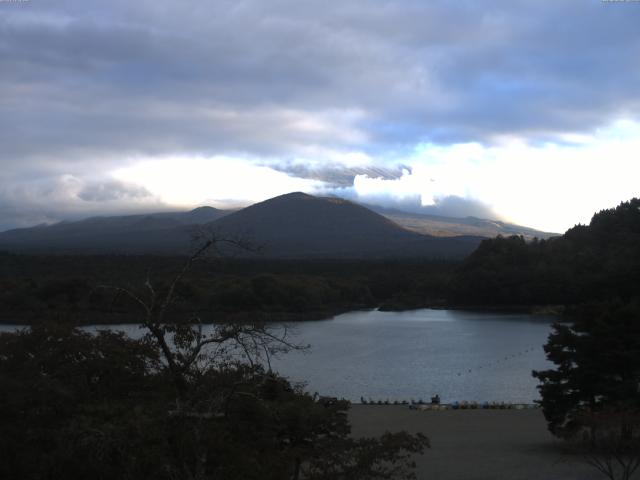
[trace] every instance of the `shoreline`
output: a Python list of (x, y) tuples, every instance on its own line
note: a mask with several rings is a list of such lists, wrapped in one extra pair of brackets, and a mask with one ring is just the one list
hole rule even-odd
[[(229, 321), (242, 323), (242, 319), (258, 317), (258, 321), (266, 323), (305, 322), (311, 322), (327, 320), (342, 314), (359, 311), (404, 312), (419, 310), (448, 310), (487, 313), (505, 313), (539, 315), (546, 315), (562, 317), (567, 307), (560, 305), (518, 306), (519, 305), (503, 306), (480, 305), (472, 306), (450, 305), (428, 305), (419, 307), (413, 306), (406, 308), (386, 308), (384, 304), (376, 307), (357, 305), (349, 307), (340, 307), (324, 310), (316, 310), (304, 312), (272, 312), (256, 311), (218, 312), (209, 313), (207, 320), (201, 323), (215, 323), (224, 317)], [(131, 324), (139, 323), (137, 314), (125, 312), (65, 312), (59, 314), (59, 321), (72, 323), (79, 326)], [(35, 313), (30, 313), (26, 315), (17, 313), (10, 318), (0, 318), (0, 325), (13, 325), (28, 326), (34, 323), (45, 321)], [(90, 316), (91, 320), (78, 320), (82, 316)], [(193, 316), (185, 311), (185, 316)]]

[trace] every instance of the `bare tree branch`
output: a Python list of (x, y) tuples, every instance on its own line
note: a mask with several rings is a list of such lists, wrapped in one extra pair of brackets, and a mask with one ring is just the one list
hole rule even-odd
[(194, 234), (194, 240), (199, 243), (191, 252), (178, 272), (174, 275), (165, 292), (161, 294), (154, 288), (149, 270), (143, 285), (149, 296), (148, 302), (132, 288), (105, 285), (100, 287), (112, 290), (133, 300), (143, 310), (142, 326), (147, 329), (149, 337), (153, 339), (159, 347), (179, 393), (184, 394), (188, 388), (188, 378), (197, 373), (199, 360), (204, 358), (209, 362), (215, 362), (240, 350), (245, 361), (254, 368), (263, 358), (271, 371), (271, 356), (291, 350), (300, 350), (308, 347), (298, 345), (288, 339), (288, 330), (285, 326), (280, 335), (273, 333), (266, 325), (248, 324), (225, 324), (212, 326), (214, 331), (204, 334), (200, 317), (193, 317), (189, 323), (166, 323), (167, 312), (174, 303), (178, 286), (196, 262), (212, 252), (217, 258), (223, 253), (219, 246), (233, 247), (238, 250), (255, 252), (260, 251), (241, 238), (226, 237), (210, 232), (199, 231)]

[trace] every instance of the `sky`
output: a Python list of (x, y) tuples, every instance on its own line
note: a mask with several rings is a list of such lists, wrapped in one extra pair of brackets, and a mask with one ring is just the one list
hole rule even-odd
[(339, 196), (361, 202), (441, 215), (493, 218), (560, 233), (578, 223), (588, 223), (593, 213), (640, 194), (640, 1), (563, 0), (548, 1), (346, 0), (336, 2), (297, 0), (170, 1), (0, 0), (0, 230), (91, 216), (193, 208), (202, 205), (235, 208), (293, 191)]

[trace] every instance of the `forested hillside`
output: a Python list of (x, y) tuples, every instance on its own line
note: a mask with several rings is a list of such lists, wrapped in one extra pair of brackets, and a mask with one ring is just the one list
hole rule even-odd
[(465, 260), (453, 276), (450, 286), (450, 300), (456, 304), (493, 305), (517, 305), (572, 304), (618, 298), (626, 302), (640, 293), (640, 199), (635, 198), (612, 209), (600, 211), (594, 215), (589, 225), (577, 225), (560, 237), (529, 242), (517, 236), (484, 240), (476, 251)]

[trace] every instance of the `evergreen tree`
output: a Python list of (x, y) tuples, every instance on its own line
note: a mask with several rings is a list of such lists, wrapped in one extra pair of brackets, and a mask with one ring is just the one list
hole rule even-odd
[(598, 412), (614, 410), (624, 412), (640, 411), (640, 307), (637, 302), (626, 304), (618, 302), (601, 304), (582, 307), (576, 314), (576, 319), (573, 324), (556, 324), (545, 348), (548, 359), (556, 365), (554, 370), (536, 371), (532, 374), (542, 382), (539, 388), (542, 397), (541, 404), (551, 432), (559, 436), (570, 437), (589, 426), (584, 419)]

